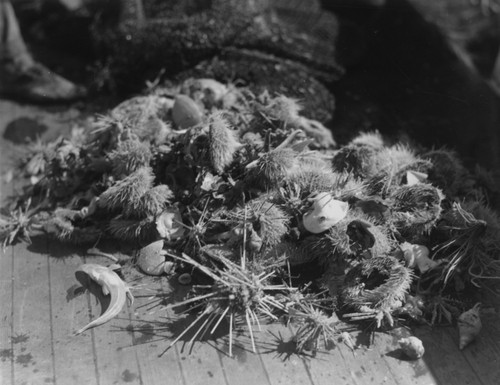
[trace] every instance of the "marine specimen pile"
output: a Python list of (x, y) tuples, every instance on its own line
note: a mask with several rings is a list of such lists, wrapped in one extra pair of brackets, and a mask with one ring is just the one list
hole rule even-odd
[(389, 143), (377, 132), (364, 132), (339, 148), (330, 131), (322, 123), (302, 116), (299, 102), (284, 95), (264, 93), (256, 95), (249, 90), (209, 79), (189, 79), (177, 86), (157, 87), (148, 94), (127, 100), (103, 116), (96, 116), (89, 126), (73, 128), (70, 136), (49, 143), (35, 142), (29, 146), (19, 168), (32, 183), (17, 197), (0, 223), (5, 246), (41, 231), (62, 242), (95, 245), (105, 238), (128, 243), (135, 253), (131, 260), (144, 274), (171, 276), (183, 271), (178, 280), (194, 284), (187, 298), (171, 306), (188, 306), (196, 317), (187, 329), (196, 329), (192, 341), (225, 325), (229, 328), (230, 355), (234, 329), (246, 328), (254, 345), (253, 333), (266, 321), (292, 322), (295, 326), (297, 351), (315, 350), (349, 339), (344, 327), (346, 322), (370, 323), (374, 328), (389, 327), (406, 320), (433, 323), (458, 322), (462, 328), (471, 326), (458, 314), (471, 307), (471, 294), (478, 288), (495, 290), (494, 284), (500, 277), (500, 219), (488, 206), (489, 185), (484, 171), (469, 172), (453, 152), (443, 149), (426, 150), (406, 143)]

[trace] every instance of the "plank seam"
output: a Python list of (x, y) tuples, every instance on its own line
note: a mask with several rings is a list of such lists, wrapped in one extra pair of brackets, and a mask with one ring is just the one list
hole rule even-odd
[[(141, 364), (137, 353), (137, 349), (134, 349), (134, 353), (136, 361), (139, 378), (139, 383), (140, 385), (144, 385), (144, 382), (142, 377), (142, 373)], [(129, 306), (128, 311), (128, 317), (130, 324), (131, 325), (132, 325), (134, 321), (132, 318), (132, 311)], [(132, 327), (131, 340), (132, 345), (134, 345), (134, 339), (136, 338), (135, 333), (136, 333), (135, 328)]]
[(178, 350), (177, 344), (174, 344), (174, 346), (176, 354), (178, 364), (180, 369), (183, 385), (187, 385), (187, 383), (185, 375), (182, 364), (181, 363), (181, 359), (180, 354)]
[(315, 385), (315, 383), (313, 379), (312, 375), (308, 366), (305, 358), (304, 357), (300, 357), (301, 360), (306, 370), (306, 373), (312, 385)]
[(12, 354), (10, 358), (11, 360), (11, 383), (15, 385), (15, 376), (14, 355), (14, 342), (13, 338), (14, 332), (14, 303), (15, 298), (14, 293), (14, 273), (15, 263), (14, 248), (15, 247), (11, 246), (11, 309), (10, 326), (11, 334), (10, 345)]
[(221, 352), (220, 353), (217, 349), (217, 353), (219, 360), (219, 361), (222, 371), (224, 378), (226, 384), (229, 385), (229, 383), (226, 372), (222, 359)]
[(259, 357), (260, 362), (267, 380), (270, 385), (272, 385), (272, 382), (266, 367), (263, 360), (262, 355), (259, 350), (260, 349), (256, 348), (257, 349), (257, 353)]
[[(49, 311), (50, 323), (51, 351), (52, 359), (53, 381), (54, 385), (57, 385), (56, 367), (55, 360), (54, 332), (53, 323), (53, 319), (52, 296), (52, 291), (51, 278), (50, 263), (49, 259), (50, 257), (47, 252), (47, 261), (48, 283)], [(48, 244), (47, 249), (48, 251)]]
[[(461, 351), (457, 353), (462, 355), (469, 366), (469, 370), (470, 369), (472, 373), (474, 373), (477, 379), (481, 384), (482, 385), (488, 385), (488, 384), (484, 382), (481, 375), (476, 370), (474, 366), (470, 360), (469, 360), (468, 356)], [(449, 329), (447, 329), (443, 331), (446, 333), (451, 337), (451, 340), (454, 340), (454, 337)], [(457, 347), (459, 346), (455, 345), (453, 345)]]
[[(90, 329), (91, 334), (92, 346), (93, 356), (93, 360), (95, 371), (96, 381), (97, 385), (100, 385), (100, 377), (98, 365), (97, 361), (98, 361), (96, 345), (95, 341), (95, 337), (94, 328)], [(87, 301), (88, 309), (89, 321), (93, 320), (92, 319), (92, 309), (91, 302), (90, 293), (88, 290), (86, 294), (87, 296)], [(87, 263), (86, 258), (87, 257), (83, 257), (84, 261), (84, 263)]]

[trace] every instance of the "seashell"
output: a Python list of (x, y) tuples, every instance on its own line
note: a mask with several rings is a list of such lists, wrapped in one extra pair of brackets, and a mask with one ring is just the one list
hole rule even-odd
[(179, 284), (185, 285), (189, 285), (191, 283), (192, 279), (191, 274), (187, 273), (182, 273), (184, 274), (179, 275), (178, 280)]
[(401, 250), (403, 251), (405, 260), (408, 267), (413, 268), (417, 267), (420, 272), (423, 273), (429, 270), (435, 269), (440, 263), (429, 258), (430, 251), (425, 245), (412, 244), (405, 242), (400, 245)]
[(181, 238), (184, 234), (186, 230), (183, 225), (182, 220), (179, 209), (174, 206), (168, 208), (161, 214), (157, 217), (156, 222), (156, 227), (158, 232), (161, 237), (169, 241)]
[(136, 259), (136, 263), (142, 271), (146, 274), (155, 276), (159, 276), (165, 272), (165, 251), (163, 250), (164, 242), (163, 240), (158, 240), (142, 248), (138, 251)]
[(174, 272), (175, 267), (175, 263), (171, 261), (165, 261), (163, 265), (163, 272), (166, 274), (170, 274)]
[(416, 184), (425, 182), (428, 178), (428, 174), (422, 172), (414, 171), (407, 171), (406, 175), (407, 185), (411, 186)]
[(419, 338), (412, 336), (405, 338), (401, 338), (398, 342), (405, 355), (412, 360), (416, 360), (422, 357), (425, 353), (425, 349), (422, 342)]
[(322, 192), (314, 197), (311, 209), (303, 215), (303, 225), (306, 230), (312, 233), (320, 233), (330, 228), (340, 221), (346, 216), (348, 209), (348, 204), (349, 203), (333, 199), (330, 193)]
[(321, 148), (329, 148), (338, 145), (334, 139), (332, 132), (327, 128), (320, 122), (315, 120), (303, 117), (298, 117), (295, 126), (300, 129), (306, 133), (307, 137), (314, 139), (315, 144)]
[(474, 307), (463, 313), (459, 316), (457, 322), (459, 333), (459, 349), (462, 350), (476, 338), (480, 332), (482, 325), (479, 312), (480, 303), (477, 303)]
[(406, 293), (405, 299), (405, 303), (403, 307), (401, 309), (402, 312), (409, 315), (413, 317), (419, 317), (423, 315), (423, 310), (425, 305), (423, 300), (421, 296), (418, 295), (414, 296), (407, 294)]
[(228, 92), (228, 88), (223, 84), (213, 79), (207, 78), (196, 79), (197, 86), (205, 92), (209, 92), (213, 98), (215, 102), (220, 101)]
[(175, 99), (174, 104), (172, 110), (172, 118), (177, 127), (181, 129), (186, 129), (194, 126), (202, 122), (202, 112), (199, 107), (194, 100), (185, 95), (177, 95)]

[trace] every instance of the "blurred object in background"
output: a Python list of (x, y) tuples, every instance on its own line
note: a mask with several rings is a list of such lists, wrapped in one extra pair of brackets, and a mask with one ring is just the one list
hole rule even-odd
[(72, 101), (84, 97), (86, 93), (84, 88), (76, 85), (62, 77), (54, 73), (42, 64), (34, 60), (27, 48), (22, 36), (14, 11), (10, 2), (2, 0), (0, 4), (0, 96), (33, 103), (49, 103), (65, 101)]
[(161, 85), (166, 81), (181, 81), (191, 77), (210, 77), (222, 82), (248, 86), (257, 93), (265, 89), (297, 98), (303, 103), (305, 115), (320, 121), (333, 130), (338, 143), (345, 143), (361, 131), (378, 130), (386, 136), (396, 139), (403, 137), (428, 147), (448, 147), (457, 150), (468, 165), (480, 164), (493, 169), (500, 167), (499, 100), (491, 85), (498, 81), (500, 64), (494, 65), (500, 43), (499, 0), (480, 1), (468, 0), (255, 0), (251, 1), (227, 0), (103, 0), (27, 1), (16, 2), (26, 39), (39, 59), (66, 76), (68, 68), (74, 68), (73, 80), (85, 74), (95, 93), (113, 92), (122, 98)]

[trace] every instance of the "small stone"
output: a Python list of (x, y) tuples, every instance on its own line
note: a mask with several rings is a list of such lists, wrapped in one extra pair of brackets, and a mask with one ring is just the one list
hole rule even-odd
[(191, 283), (192, 279), (191, 274), (187, 273), (182, 273), (178, 278), (178, 280), (179, 284), (184, 285), (188, 285)]

